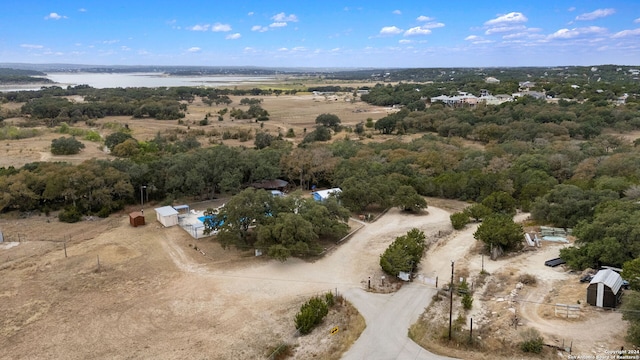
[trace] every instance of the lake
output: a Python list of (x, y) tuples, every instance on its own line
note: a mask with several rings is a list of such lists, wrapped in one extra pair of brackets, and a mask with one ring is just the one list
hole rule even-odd
[(265, 83), (277, 81), (275, 76), (240, 76), (236, 75), (222, 76), (172, 76), (161, 73), (47, 73), (47, 77), (58, 84), (48, 84), (10, 85), (4, 88), (0, 87), (0, 91), (31, 90), (38, 90), (43, 86), (51, 86), (53, 85), (63, 87), (81, 85), (88, 85), (94, 88), (159, 87), (174, 87), (185, 86), (192, 87), (197, 86), (216, 87)]

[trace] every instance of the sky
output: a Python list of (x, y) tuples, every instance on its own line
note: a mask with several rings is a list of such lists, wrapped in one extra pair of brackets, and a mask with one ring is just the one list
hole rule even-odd
[(127, 0), (16, 0), (4, 2), (0, 7), (0, 62), (89, 64), (94, 65), (165, 65), (362, 68), (534, 66), (585, 65), (640, 65), (640, 0), (628, 0), (484, 1), (430, 1), (426, 0), (366, 1), (213, 0), (205, 1)]

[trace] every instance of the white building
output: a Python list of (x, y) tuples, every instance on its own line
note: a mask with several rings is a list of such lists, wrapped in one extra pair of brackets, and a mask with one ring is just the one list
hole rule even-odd
[(165, 207), (155, 208), (156, 216), (157, 214), (157, 219), (163, 226), (168, 227), (178, 225), (178, 211), (170, 206), (163, 206)]

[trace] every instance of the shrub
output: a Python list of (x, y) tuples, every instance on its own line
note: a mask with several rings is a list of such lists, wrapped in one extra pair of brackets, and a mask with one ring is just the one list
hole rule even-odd
[(423, 253), (426, 248), (425, 236), (423, 232), (414, 228), (405, 235), (398, 237), (394, 240), (380, 257), (380, 265), (383, 271), (392, 276), (397, 276), (400, 271), (405, 272), (411, 272), (420, 261), (422, 257)]
[(465, 227), (469, 222), (469, 217), (466, 213), (462, 212), (458, 212), (450, 215), (450, 219), (453, 227), (455, 230), (459, 230)]
[(57, 139), (52, 140), (51, 147), (51, 153), (55, 155), (71, 155), (79, 153), (85, 146), (84, 144), (77, 140), (73, 137), (65, 138), (67, 137), (62, 137)]
[(544, 343), (543, 344), (543, 339), (540, 334), (536, 329), (528, 329), (520, 333), (524, 340), (520, 345), (521, 350), (524, 352), (534, 353), (538, 354), (542, 352), (543, 347)]
[(523, 274), (518, 277), (518, 281), (526, 285), (535, 285), (537, 282), (537, 280), (535, 276), (531, 274)]
[(295, 326), (300, 332), (300, 334), (307, 334), (311, 332), (315, 326), (317, 326), (328, 313), (328, 307), (324, 300), (318, 297), (314, 297), (301, 306), (301, 309), (295, 317)]
[(82, 216), (76, 207), (71, 206), (66, 208), (59, 213), (58, 217), (60, 221), (68, 223), (73, 223), (77, 222), (81, 220)]
[(325, 295), (325, 301), (328, 307), (332, 307), (335, 303), (335, 299), (333, 293), (329, 292), (328, 291)]
[(463, 296), (461, 301), (464, 309), (466, 310), (470, 310), (472, 307), (473, 302), (473, 298), (470, 293), (465, 293)]

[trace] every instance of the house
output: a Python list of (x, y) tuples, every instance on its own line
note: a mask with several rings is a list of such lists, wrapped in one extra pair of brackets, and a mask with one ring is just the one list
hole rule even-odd
[(179, 214), (177, 210), (170, 206), (163, 206), (165, 207), (156, 208), (154, 209), (156, 213), (157, 217), (157, 221), (159, 221), (163, 226), (168, 227), (173, 226), (178, 224), (178, 214)]
[(289, 183), (287, 181), (279, 179), (274, 179), (270, 180), (262, 180), (255, 182), (251, 184), (252, 187), (258, 189), (273, 190), (277, 190), (284, 191), (286, 187), (287, 187)]
[(495, 84), (500, 83), (500, 80), (494, 77), (487, 77), (486, 79), (485, 77), (485, 82), (491, 84)]
[(141, 210), (140, 212), (136, 211), (129, 214), (130, 225), (134, 227), (141, 226), (145, 225), (145, 218), (143, 213)]
[(339, 188), (330, 188), (332, 189), (314, 191), (312, 193), (314, 200), (319, 201), (323, 201), (327, 200), (330, 196), (334, 195), (334, 196), (339, 194), (342, 190)]
[(615, 308), (620, 301), (622, 293), (623, 280), (620, 274), (610, 269), (604, 269), (599, 271), (591, 280), (587, 289), (587, 303), (594, 306), (609, 308)]

